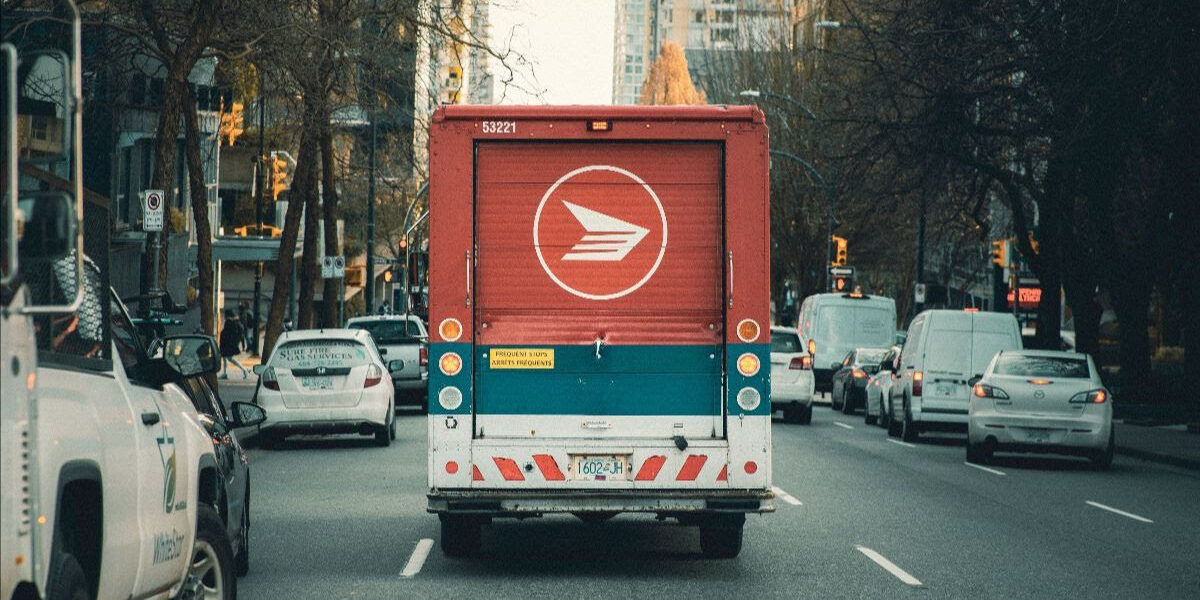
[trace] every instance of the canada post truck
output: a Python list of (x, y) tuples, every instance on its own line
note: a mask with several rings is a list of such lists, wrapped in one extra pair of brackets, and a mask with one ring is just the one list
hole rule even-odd
[(434, 113), (429, 145), (430, 334), (428, 510), (440, 516), (442, 551), (454, 557), (479, 549), (482, 527), (497, 518), (569, 513), (587, 521), (602, 521), (621, 513), (648, 513), (700, 528), (701, 552), (711, 557), (734, 557), (740, 552), (745, 514), (773, 512), (770, 408), (768, 134), (762, 112), (746, 106), (537, 106), (459, 106), (443, 106)]

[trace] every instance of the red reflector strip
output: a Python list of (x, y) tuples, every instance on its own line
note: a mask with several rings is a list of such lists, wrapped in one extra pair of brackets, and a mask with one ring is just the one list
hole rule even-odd
[(553, 457), (547, 454), (536, 454), (533, 457), (538, 468), (541, 472), (545, 480), (550, 481), (562, 481), (566, 479), (563, 473), (562, 473)]
[(722, 468), (716, 479), (718, 481), (728, 481), (728, 466), (726, 465), (722, 467)]
[(689, 455), (676, 477), (676, 481), (695, 481), (699, 473), (708, 459), (707, 455)]
[(655, 479), (664, 464), (666, 460), (666, 456), (656, 455), (648, 458), (644, 461), (635, 478), (636, 481), (651, 481)]
[(483, 481), (484, 479), (482, 474), (476, 465), (472, 465), (472, 481)]
[(507, 481), (524, 481), (524, 477), (516, 462), (512, 459), (500, 457), (492, 457), (495, 463), (499, 469), (503, 478)]

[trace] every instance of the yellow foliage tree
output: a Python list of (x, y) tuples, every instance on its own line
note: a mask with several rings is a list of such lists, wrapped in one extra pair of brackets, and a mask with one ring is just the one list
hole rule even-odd
[(659, 56), (652, 65), (642, 86), (639, 104), (648, 105), (689, 105), (706, 104), (705, 92), (696, 88), (688, 71), (687, 61), (682, 48), (673, 42), (667, 42), (663, 46)]

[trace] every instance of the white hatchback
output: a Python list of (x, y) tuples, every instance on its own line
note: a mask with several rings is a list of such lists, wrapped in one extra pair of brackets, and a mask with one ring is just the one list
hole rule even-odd
[(1091, 356), (1073, 352), (1020, 350), (1001, 352), (994, 357), (982, 378), (974, 384), (969, 405), (967, 461), (979, 463), (987, 462), (996, 450), (1007, 451), (1085, 455), (1100, 468), (1107, 468), (1113, 460), (1114, 440), (1112, 424), (1112, 404), (1109, 393), (1102, 384)]
[(356, 433), (374, 436), (378, 445), (387, 446), (395, 437), (393, 386), (388, 369), (369, 333), (360, 329), (325, 329), (287, 332), (280, 337), (268, 361), (254, 370), (261, 376), (254, 401), (266, 410), (267, 417), (260, 427), (260, 443), (268, 448), (290, 434), (317, 434)]
[(783, 327), (771, 327), (771, 396), (772, 410), (782, 410), (785, 421), (807, 424), (811, 422), (814, 381), (811, 358), (803, 349), (798, 332), (794, 329)]

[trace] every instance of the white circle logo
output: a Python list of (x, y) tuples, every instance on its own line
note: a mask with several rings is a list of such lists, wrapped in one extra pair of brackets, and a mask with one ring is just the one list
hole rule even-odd
[(533, 223), (534, 247), (540, 264), (552, 281), (569, 293), (590, 300), (610, 300), (623, 297), (637, 290), (650, 280), (661, 264), (667, 247), (667, 219), (661, 200), (648, 184), (630, 171), (610, 165), (591, 165), (576, 169), (562, 176), (546, 191), (537, 208)]

